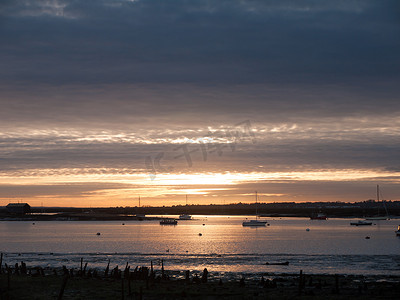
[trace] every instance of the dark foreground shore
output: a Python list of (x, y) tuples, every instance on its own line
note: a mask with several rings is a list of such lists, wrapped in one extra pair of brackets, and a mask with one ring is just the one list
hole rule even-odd
[(126, 269), (108, 272), (101, 272), (81, 270), (54, 270), (37, 268), (33, 269), (4, 269), (0, 275), (0, 291), (1, 299), (145, 299), (397, 299), (400, 294), (400, 276), (354, 276), (332, 275), (292, 274), (262, 274), (258, 280), (242, 278), (236, 281), (226, 281), (223, 277), (210, 281), (207, 277), (207, 271), (203, 271), (199, 277), (188, 272), (181, 272), (185, 279), (173, 279), (168, 277), (168, 271), (151, 273), (147, 267), (133, 270)]

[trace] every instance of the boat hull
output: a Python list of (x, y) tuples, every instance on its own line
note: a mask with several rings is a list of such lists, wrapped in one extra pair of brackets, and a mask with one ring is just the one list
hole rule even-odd
[(323, 217), (310, 217), (310, 220), (327, 220), (327, 217), (325, 216)]
[(367, 226), (372, 225), (372, 222), (358, 221), (360, 222), (351, 222), (350, 225), (357, 226)]
[(160, 225), (177, 225), (178, 221), (177, 223), (177, 220), (169, 219), (165, 219), (160, 221)]
[(310, 218), (310, 220), (327, 220), (327, 216), (325, 214), (319, 213), (316, 215), (312, 215)]
[(268, 221), (249, 220), (251, 221), (245, 221), (241, 224), (244, 226), (254, 226), (252, 227), (259, 226), (265, 226), (267, 222)]

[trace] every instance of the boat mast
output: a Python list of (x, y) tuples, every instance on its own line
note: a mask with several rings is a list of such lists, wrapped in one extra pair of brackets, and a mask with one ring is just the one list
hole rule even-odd
[(258, 198), (257, 195), (257, 191), (255, 192), (256, 194), (256, 221), (258, 218), (258, 211), (257, 198)]
[(377, 185), (377, 200), (379, 203), (379, 185)]
[[(390, 218), (389, 219), (389, 214), (386, 206), (385, 201), (383, 198), (382, 201), (386, 214), (386, 219), (389, 220)], [(378, 203), (380, 199), (380, 192), (379, 185), (377, 185), (377, 199)]]

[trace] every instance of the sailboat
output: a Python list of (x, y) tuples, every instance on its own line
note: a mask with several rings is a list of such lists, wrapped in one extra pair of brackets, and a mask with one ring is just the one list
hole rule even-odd
[[(192, 216), (188, 214), (181, 214), (179, 217), (180, 220), (191, 220), (192, 218)], [(188, 204), (187, 203), (187, 194), (186, 197), (186, 208)]]
[(257, 204), (257, 200), (258, 196), (257, 195), (257, 190), (256, 192), (256, 219), (254, 220), (249, 220), (243, 221), (242, 225), (245, 226), (266, 226), (264, 225), (268, 222), (266, 221), (258, 220), (258, 215)]
[[(145, 218), (145, 214), (141, 213), (137, 213), (136, 216), (137, 219), (141, 221)], [(139, 211), (141, 206), (140, 200), (141, 202), (140, 196), (139, 194), (138, 203), (139, 201), (138, 205)]]
[(358, 220), (360, 221), (350, 222), (350, 225), (359, 226), (365, 226), (372, 225), (372, 222), (369, 222), (365, 220)]
[[(369, 220), (389, 220), (389, 217), (386, 205), (385, 204), (384, 200), (382, 200), (382, 202), (386, 212), (386, 216), (379, 216), (379, 210), (378, 212), (378, 216), (372, 217), (367, 217), (364, 219)], [(379, 185), (377, 185), (377, 201), (379, 204), (380, 194)]]

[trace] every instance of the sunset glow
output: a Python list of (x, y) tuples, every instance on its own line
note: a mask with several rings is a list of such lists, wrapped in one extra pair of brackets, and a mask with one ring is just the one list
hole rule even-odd
[(328, 0), (303, 4), (291, 1), (273, 3), (262, 1), (173, 1), (163, 4), (151, 1), (34, 1), (26, 0), (0, 5), (1, 62), (0, 81), (0, 207), (16, 201), (27, 202), (34, 206), (136, 206), (139, 194), (147, 206), (183, 204), (187, 194), (191, 204), (207, 204), (253, 202), (256, 189), (264, 202), (344, 201), (357, 202), (375, 198), (375, 185), (381, 184), (385, 200), (399, 200), (400, 145), (399, 62), (399, 24), (391, 5), (368, 1), (331, 4)]

